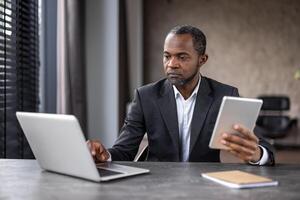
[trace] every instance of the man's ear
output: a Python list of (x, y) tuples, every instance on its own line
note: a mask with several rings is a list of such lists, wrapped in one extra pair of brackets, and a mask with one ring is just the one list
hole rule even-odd
[(208, 55), (206, 54), (199, 56), (199, 65), (200, 67), (207, 62), (208, 58)]

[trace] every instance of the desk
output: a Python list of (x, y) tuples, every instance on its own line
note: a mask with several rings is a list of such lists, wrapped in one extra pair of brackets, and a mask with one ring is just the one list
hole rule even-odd
[[(151, 169), (151, 174), (143, 175), (101, 183), (96, 183), (75, 178), (56, 174), (40, 170), (39, 166), (35, 160), (0, 160), (0, 199), (29, 199), (33, 200), (68, 199), (95, 199), (100, 200), (121, 199), (119, 200), (170, 199), (186, 200), (193, 199), (201, 199), (205, 200), (212, 199), (232, 200), (239, 199), (269, 199), (273, 200), (280, 199), (300, 199), (300, 165), (279, 165), (275, 167), (258, 167), (240, 164), (202, 163), (166, 163), (142, 162), (138, 163), (126, 162), (121, 162), (123, 164)], [(201, 172), (217, 171), (222, 170), (231, 170), (238, 169), (269, 177), (279, 181), (280, 186), (251, 189), (246, 189), (240, 190), (228, 188), (211, 181), (204, 179), (200, 176)]]

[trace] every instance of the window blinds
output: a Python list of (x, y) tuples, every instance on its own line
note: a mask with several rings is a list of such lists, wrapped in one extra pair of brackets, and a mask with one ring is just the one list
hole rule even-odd
[(0, 158), (32, 158), (33, 156), (22, 130), (20, 128), (15, 115), (16, 111), (37, 111), (39, 102), (38, 94), (39, 60), (38, 19), (38, 0), (0, 0)]

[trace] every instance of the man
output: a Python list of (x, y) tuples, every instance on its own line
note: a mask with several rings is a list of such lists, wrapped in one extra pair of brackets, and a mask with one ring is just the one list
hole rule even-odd
[[(124, 126), (122, 127), (120, 136), (113, 147), (107, 150), (99, 141), (87, 141), (96, 162), (101, 162), (109, 160), (133, 160), (138, 150), (139, 145), (145, 133), (147, 132), (149, 145), (147, 160), (154, 161), (220, 162), (220, 150), (210, 149), (208, 146), (223, 96), (238, 96), (238, 90), (235, 88), (200, 75), (200, 67), (206, 63), (208, 56), (205, 52), (206, 48), (206, 36), (198, 29), (191, 26), (177, 26), (170, 31), (165, 39), (163, 57), (164, 70), (167, 78), (137, 89), (130, 109), (125, 120)], [(271, 146), (261, 138), (260, 139), (251, 131), (246, 128), (241, 124), (237, 124), (232, 127), (241, 134), (235, 135), (227, 133), (222, 133), (222, 143), (230, 148), (228, 152), (243, 161), (252, 164), (263, 165), (267, 164), (274, 165), (274, 158)]]

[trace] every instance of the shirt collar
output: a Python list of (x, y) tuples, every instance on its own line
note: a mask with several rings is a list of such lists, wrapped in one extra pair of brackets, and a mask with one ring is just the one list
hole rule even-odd
[[(201, 80), (201, 75), (199, 75), (199, 79), (198, 82), (191, 95), (189, 98), (197, 95), (197, 91), (198, 92)], [(175, 99), (176, 98), (180, 96), (182, 96), (180, 92), (178, 90), (174, 84), (173, 86), (173, 90), (175, 95)]]

